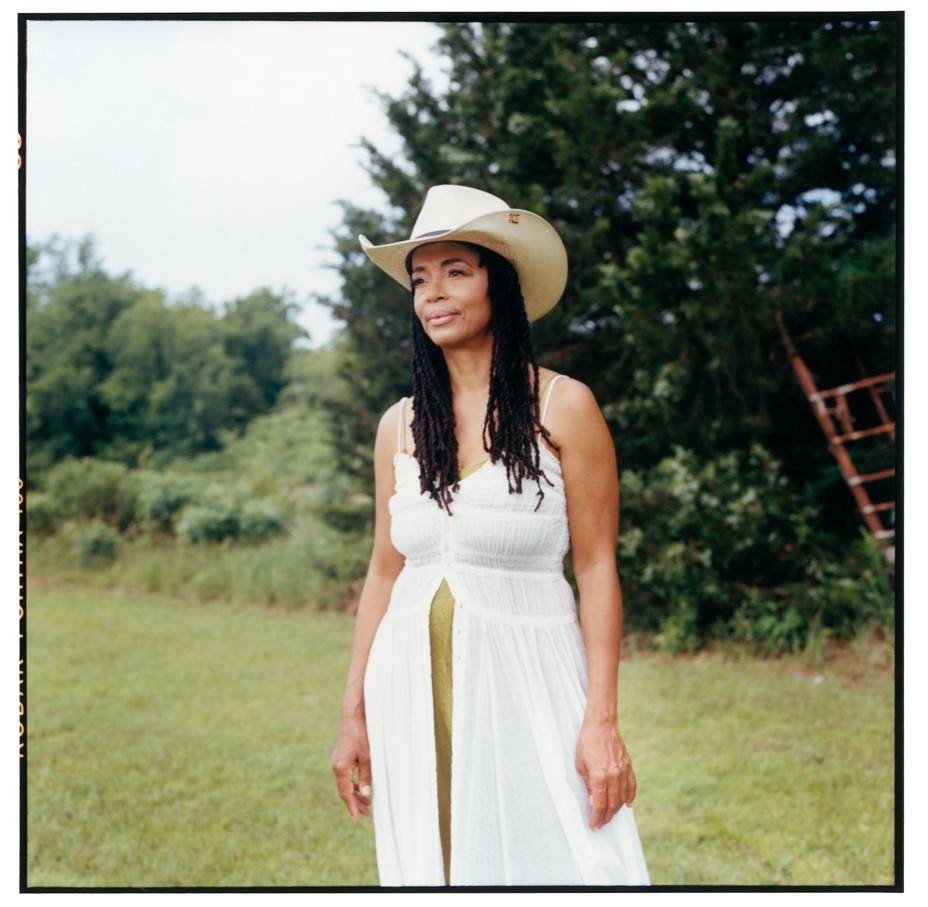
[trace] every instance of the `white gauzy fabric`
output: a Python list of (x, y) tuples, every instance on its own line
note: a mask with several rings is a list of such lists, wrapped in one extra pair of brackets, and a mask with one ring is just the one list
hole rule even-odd
[(522, 495), (509, 495), (504, 465), (487, 463), (462, 481), (448, 513), (420, 492), (418, 463), (401, 451), (395, 455), (395, 493), (390, 502), (393, 544), (407, 558), (372, 646), (365, 679), (365, 701), (372, 762), (373, 809), (379, 874), (382, 886), (441, 886), (445, 884), (439, 830), (429, 634), (429, 606), (443, 578), (454, 596), (450, 885), (648, 885), (649, 879), (632, 811), (626, 806), (602, 829), (590, 831), (588, 794), (574, 763), (576, 741), (585, 708), (586, 668), (584, 646), (572, 592), (561, 571), (569, 540), (564, 484), (558, 459), (541, 445), (542, 466), (554, 487), (543, 482), (544, 498), (539, 509), (535, 483), (526, 483)]

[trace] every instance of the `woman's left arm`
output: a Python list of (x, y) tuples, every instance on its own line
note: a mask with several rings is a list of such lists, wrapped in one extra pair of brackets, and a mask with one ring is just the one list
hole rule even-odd
[(636, 793), (636, 780), (629, 756), (617, 725), (617, 685), (622, 626), (622, 600), (615, 556), (618, 533), (619, 491), (616, 459), (611, 435), (591, 390), (576, 380), (561, 380), (554, 389), (557, 405), (551, 407), (548, 429), (559, 446), (566, 493), (573, 566), (579, 593), (580, 621), (586, 649), (588, 672), (587, 705), (576, 748), (576, 767), (586, 783), (591, 805), (590, 827), (596, 829), (608, 823), (624, 804), (631, 805)]

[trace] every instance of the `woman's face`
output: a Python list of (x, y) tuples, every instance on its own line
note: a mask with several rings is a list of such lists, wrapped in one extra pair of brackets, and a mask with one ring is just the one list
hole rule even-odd
[(414, 293), (414, 308), (426, 334), (436, 345), (447, 349), (492, 343), (492, 307), (488, 292), (488, 276), (486, 268), (481, 266), (478, 252), (463, 244), (455, 242), (436, 242), (421, 246), (414, 250), (411, 261), (411, 281)]

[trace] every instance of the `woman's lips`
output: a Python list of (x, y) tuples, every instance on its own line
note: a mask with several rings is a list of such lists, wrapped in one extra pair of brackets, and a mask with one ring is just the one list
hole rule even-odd
[(446, 324), (456, 317), (456, 313), (452, 312), (443, 311), (428, 315), (428, 319), (430, 326), (441, 326)]

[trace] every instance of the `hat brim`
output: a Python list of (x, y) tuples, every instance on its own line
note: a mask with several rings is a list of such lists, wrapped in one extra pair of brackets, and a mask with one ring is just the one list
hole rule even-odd
[(559, 235), (547, 221), (532, 212), (515, 209), (487, 213), (459, 227), (395, 243), (375, 246), (364, 235), (358, 236), (362, 249), (374, 263), (400, 284), (409, 289), (410, 278), (406, 268), (407, 257), (416, 248), (425, 244), (439, 242), (466, 242), (486, 247), (507, 259), (516, 270), (529, 321), (535, 321), (551, 310), (558, 302), (566, 286), (567, 272), (567, 254)]

